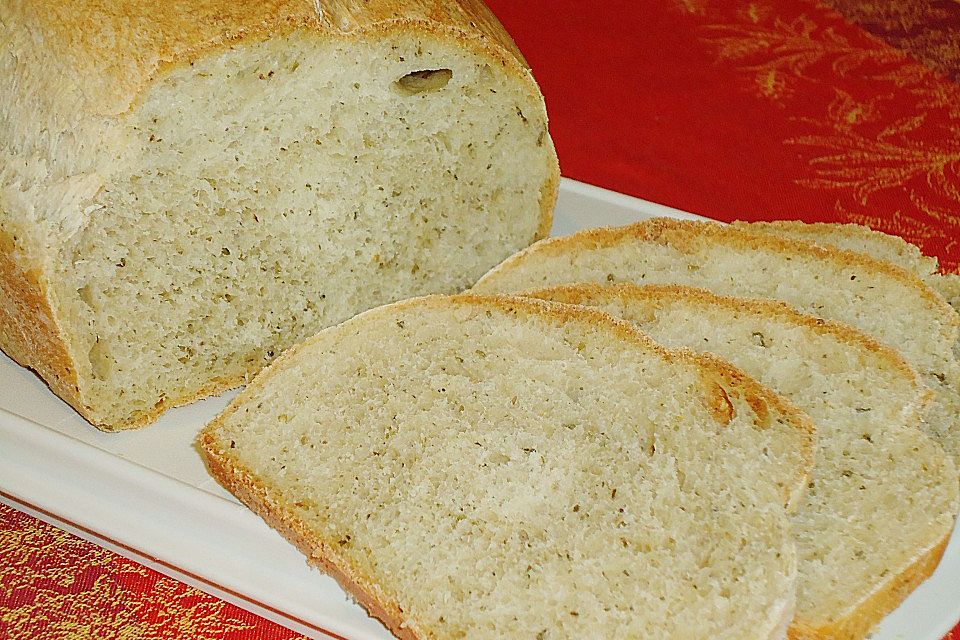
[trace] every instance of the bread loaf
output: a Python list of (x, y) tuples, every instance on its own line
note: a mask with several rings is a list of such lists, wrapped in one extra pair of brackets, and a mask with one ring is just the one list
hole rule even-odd
[(837, 320), (857, 328), (898, 351), (921, 375), (937, 396), (922, 428), (940, 442), (956, 461), (960, 459), (960, 430), (958, 414), (957, 363), (953, 353), (960, 326), (960, 318), (944, 299), (909, 271), (865, 255), (717, 224), (658, 218), (623, 227), (588, 230), (568, 237), (544, 240), (515, 255), (484, 276), (472, 290), (477, 293), (506, 293), (576, 282), (630, 282), (640, 284), (681, 284), (706, 288), (720, 295), (780, 299), (798, 310), (820, 318)]
[(779, 302), (716, 296), (704, 290), (685, 287), (617, 285), (573, 285), (533, 292), (539, 298), (594, 307), (630, 322), (667, 348), (684, 347), (721, 356), (804, 411), (816, 425), (819, 445), (806, 498), (792, 519), (798, 547), (797, 611), (789, 633), (792, 638), (861, 639), (935, 569), (952, 531), (958, 507), (958, 486), (953, 461), (917, 426), (929, 393), (917, 375), (897, 353), (852, 328), (801, 314)]
[(299, 547), (312, 562), (334, 576), (400, 638), (595, 638), (730, 639), (782, 638), (790, 616), (795, 558), (782, 504), (783, 495), (805, 485), (812, 443), (809, 419), (752, 380), (716, 358), (664, 350), (626, 324), (592, 309), (517, 298), (434, 296), (377, 308), (321, 333), (283, 355), (260, 375), (198, 438), (212, 475)]
[(164, 409), (241, 383), (287, 346), (364, 309), (412, 295), (462, 290), (507, 255), (548, 233), (559, 178), (542, 96), (514, 43), (480, 0), (439, 3), (416, 0), (198, 0), (161, 2), (16, 0), (0, 4), (0, 321), (0, 347), (15, 360), (38, 371), (54, 391), (101, 429), (131, 428), (151, 422)]

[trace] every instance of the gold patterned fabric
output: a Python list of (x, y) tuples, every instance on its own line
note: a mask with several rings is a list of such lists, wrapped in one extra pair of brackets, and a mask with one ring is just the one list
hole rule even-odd
[(915, 58), (931, 69), (954, 81), (960, 80), (960, 4), (954, 0), (824, 0), (826, 4), (865, 30)]
[(264, 640), (305, 640), (302, 636), (164, 575), (154, 571), (0, 503), (0, 638), (7, 640), (210, 640), (257, 639)]

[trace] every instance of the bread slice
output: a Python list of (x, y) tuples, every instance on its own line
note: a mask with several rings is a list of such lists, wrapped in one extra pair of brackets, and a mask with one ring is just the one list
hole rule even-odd
[(42, 375), (52, 389), (98, 427), (110, 430), (143, 426), (166, 408), (240, 384), (285, 348), (323, 328), (374, 306), (415, 295), (462, 290), (511, 253), (548, 234), (560, 176), (542, 96), (514, 43), (481, 1), (420, 2), (201, 0), (189, 3), (81, 0), (65, 3), (26, 0), (4, 4), (0, 24), (0, 213), (0, 349)]
[(752, 231), (801, 240), (866, 254), (878, 259), (893, 263), (913, 272), (933, 289), (939, 292), (956, 310), (960, 311), (960, 275), (951, 273), (941, 273), (937, 258), (923, 255), (918, 247), (897, 236), (873, 230), (863, 225), (834, 223), (806, 223), (798, 221), (749, 222), (738, 221), (732, 224)]
[(717, 224), (658, 218), (623, 227), (587, 230), (568, 237), (544, 240), (517, 254), (486, 274), (472, 290), (477, 293), (513, 292), (566, 283), (623, 281), (641, 284), (679, 284), (702, 287), (722, 295), (779, 299), (807, 314), (848, 324), (897, 349), (936, 394), (935, 403), (923, 426), (958, 461), (960, 457), (960, 428), (958, 418), (957, 362), (952, 351), (960, 329), (960, 318), (942, 297), (909, 272), (897, 266), (860, 254)]
[(716, 296), (705, 290), (679, 286), (589, 285), (580, 284), (532, 292), (538, 298), (599, 308), (631, 323), (668, 348), (684, 347), (721, 356), (804, 411), (816, 424), (819, 446), (805, 501), (793, 518), (799, 562), (796, 616), (789, 631), (792, 638), (861, 639), (935, 569), (951, 534), (958, 508), (957, 470), (942, 448), (916, 427), (930, 392), (898, 354), (853, 328), (801, 314), (781, 302)]
[(625, 323), (595, 310), (520, 298), (460, 296), (420, 298), (372, 310), (306, 341), (271, 364), (198, 438), (211, 473), (340, 583), (400, 638), (743, 638), (782, 638), (791, 612), (795, 559), (782, 500), (805, 483), (812, 443), (809, 419), (776, 396), (719, 359), (663, 349)]

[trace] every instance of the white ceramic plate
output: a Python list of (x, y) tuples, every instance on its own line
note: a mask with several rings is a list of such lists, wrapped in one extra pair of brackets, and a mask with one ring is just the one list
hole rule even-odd
[[(199, 429), (228, 403), (232, 393), (167, 412), (155, 426), (139, 431), (111, 434), (99, 433), (50, 392), (38, 378), (0, 354), (0, 497), (3, 501), (115, 551), (314, 638), (342, 637), (351, 640), (388, 640), (393, 636), (349, 599), (333, 580), (308, 566), (296, 550), (209, 478), (191, 442)], [(937, 572), (883, 623), (874, 640), (939, 640), (960, 618), (960, 538), (956, 533)], [(655, 215), (692, 218), (697, 216), (576, 182), (563, 180), (553, 231), (556, 236), (599, 225), (619, 225)]]

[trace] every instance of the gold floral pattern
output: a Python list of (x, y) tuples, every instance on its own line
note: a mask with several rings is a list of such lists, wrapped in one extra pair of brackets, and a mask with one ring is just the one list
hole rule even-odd
[(892, 98), (889, 94), (875, 96), (859, 101), (850, 94), (839, 88), (835, 88), (836, 99), (828, 105), (828, 115), (839, 131), (852, 131), (858, 124), (881, 121), (881, 105), (883, 101)]
[[(785, 96), (789, 87), (794, 87), (802, 81), (816, 81), (806, 73), (809, 68), (821, 63), (829, 64), (832, 71), (841, 77), (869, 62), (880, 64), (902, 61), (902, 55), (892, 50), (863, 48), (850, 43), (846, 37), (829, 28), (823, 29), (804, 14), (789, 22), (776, 16), (766, 24), (759, 23), (741, 24), (712, 24), (705, 27), (712, 34), (706, 39), (716, 47), (720, 59), (737, 63), (741, 70), (755, 74), (756, 84), (760, 89), (758, 96), (778, 99)], [(773, 95), (763, 89), (773, 76), (779, 77), (785, 88), (784, 92)], [(755, 10), (752, 15), (763, 15)]]
[(707, 0), (674, 0), (680, 10), (686, 13), (691, 14), (702, 15), (706, 13), (707, 9)]
[(812, 188), (850, 189), (861, 205), (867, 205), (871, 195), (885, 189), (904, 187), (918, 180), (923, 181), (934, 190), (960, 203), (956, 180), (960, 159), (960, 140), (945, 140), (936, 144), (910, 140), (909, 134), (922, 126), (925, 118), (922, 114), (897, 121), (886, 127), (874, 136), (866, 137), (856, 132), (846, 117), (835, 123), (836, 133), (804, 136), (788, 140), (790, 144), (806, 145), (823, 149), (829, 153), (811, 158), (810, 163), (817, 177), (797, 179), (798, 183)]
[[(862, 33), (850, 35), (843, 25), (804, 12), (788, 16), (771, 2), (762, 10), (755, 0), (731, 10), (710, 12), (710, 21), (700, 26), (703, 41), (712, 47), (718, 60), (733, 64), (758, 97), (779, 106), (801, 132), (783, 139), (783, 144), (798, 148), (806, 159), (808, 174), (796, 176), (795, 183), (806, 188), (837, 193), (834, 211), (842, 220), (869, 223), (872, 227), (953, 248), (960, 236), (960, 115), (960, 87), (906, 56), (903, 52)], [(904, 8), (897, 19), (903, 24), (922, 23), (926, 16)]]
[(894, 46), (908, 53), (939, 73), (956, 80), (960, 75), (960, 4), (952, 0), (824, 0), (826, 4), (851, 21)]

